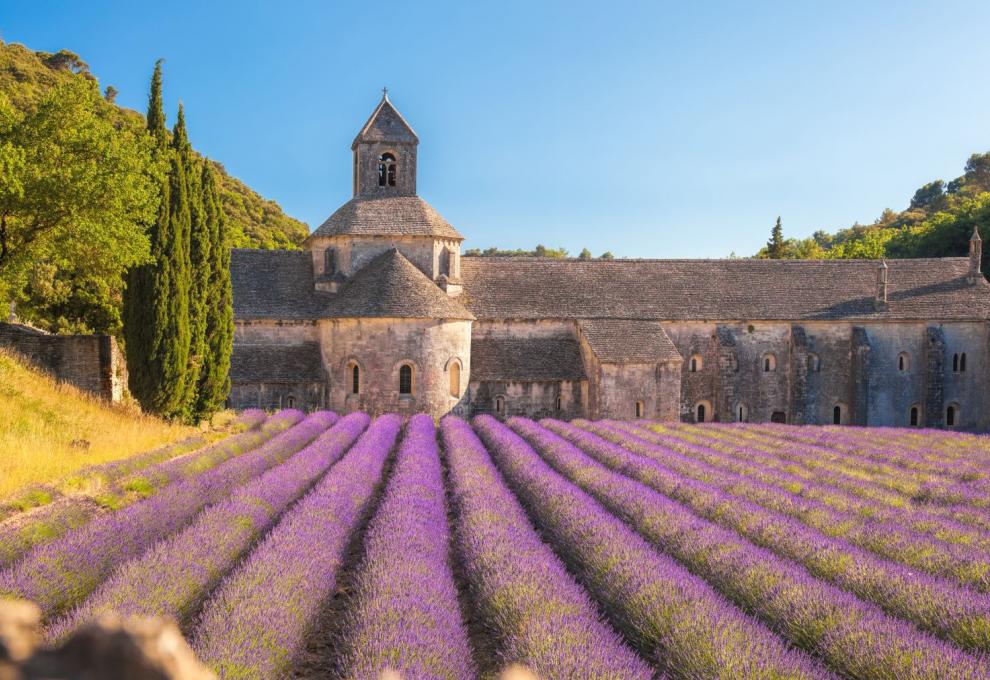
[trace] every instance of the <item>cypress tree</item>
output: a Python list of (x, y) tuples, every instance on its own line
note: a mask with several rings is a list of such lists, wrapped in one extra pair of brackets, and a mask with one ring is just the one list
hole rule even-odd
[(152, 80), (147, 119), (148, 132), (156, 139), (156, 158), (164, 173), (160, 175), (159, 208), (155, 221), (148, 228), (152, 261), (129, 271), (124, 306), (124, 337), (131, 392), (145, 410), (172, 418), (181, 413), (186, 385), (185, 378), (189, 348), (188, 309), (189, 215), (183, 166), (175, 152), (169, 147), (163, 107), (161, 59), (156, 64)]
[(201, 162), (196, 157), (189, 142), (183, 107), (180, 102), (177, 121), (173, 131), (173, 146), (182, 163), (186, 181), (186, 192), (190, 215), (188, 244), (189, 260), (189, 321), (190, 343), (186, 376), (184, 406), (182, 416), (186, 421), (198, 421), (197, 412), (199, 377), (206, 351), (206, 308), (209, 296), (210, 260), (211, 238), (204, 208)]
[(775, 225), (772, 230), (771, 237), (767, 243), (767, 257), (771, 259), (783, 259), (785, 247), (782, 229), (781, 219), (778, 215)]
[(205, 352), (200, 373), (196, 407), (193, 415), (198, 419), (210, 416), (222, 406), (230, 390), (229, 372), (234, 330), (230, 268), (230, 247), (226, 224), (221, 202), (217, 176), (209, 162), (204, 162), (202, 166), (201, 185), (203, 192), (203, 208), (210, 237), (208, 294), (205, 301), (206, 322), (205, 339)]

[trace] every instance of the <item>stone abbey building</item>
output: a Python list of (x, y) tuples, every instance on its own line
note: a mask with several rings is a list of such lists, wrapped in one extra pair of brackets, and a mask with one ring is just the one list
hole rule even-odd
[(353, 196), (309, 236), (302, 251), (234, 250), (232, 260), (236, 329), (230, 406), (412, 412), (602, 418), (953, 427), (984, 431), (990, 429), (985, 388), (990, 362), (990, 286), (980, 274), (981, 243), (974, 233), (969, 257), (881, 261), (707, 260), (579, 260), (461, 257), (461, 234), (417, 194), (417, 136), (385, 95), (353, 142)]

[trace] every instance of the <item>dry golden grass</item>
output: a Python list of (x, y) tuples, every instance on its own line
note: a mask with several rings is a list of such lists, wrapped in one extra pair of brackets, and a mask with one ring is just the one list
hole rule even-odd
[(171, 424), (142, 414), (134, 407), (112, 406), (73, 387), (60, 383), (28, 367), (13, 354), (0, 349), (0, 500), (23, 487), (54, 482), (85, 466), (118, 459), (180, 439), (196, 432), (196, 428)]

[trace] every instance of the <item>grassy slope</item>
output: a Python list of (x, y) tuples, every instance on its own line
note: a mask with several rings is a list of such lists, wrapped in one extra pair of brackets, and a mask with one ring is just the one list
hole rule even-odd
[(125, 407), (111, 406), (72, 387), (58, 382), (28, 367), (10, 353), (0, 349), (0, 442), (0, 500), (20, 487), (52, 482), (88, 465), (122, 458), (187, 436), (195, 432), (194, 428), (168, 424)]

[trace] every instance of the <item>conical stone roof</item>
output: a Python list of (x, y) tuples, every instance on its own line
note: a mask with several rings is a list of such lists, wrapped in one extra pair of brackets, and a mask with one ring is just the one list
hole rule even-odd
[(357, 273), (329, 302), (323, 316), (343, 318), (416, 318), (473, 320), (474, 316), (462, 305), (445, 293), (396, 249), (392, 248), (376, 257)]
[(428, 236), (460, 240), (464, 239), (434, 208), (418, 196), (389, 196), (385, 197), (355, 197), (343, 205), (328, 218), (309, 238), (339, 236)]

